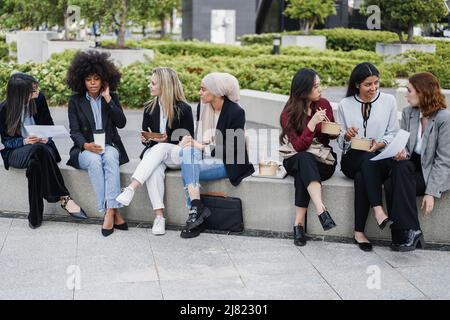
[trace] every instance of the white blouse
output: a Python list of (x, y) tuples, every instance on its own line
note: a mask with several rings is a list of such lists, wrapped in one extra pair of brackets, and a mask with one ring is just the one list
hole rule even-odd
[[(399, 129), (399, 124), (397, 114), (397, 104), (394, 96), (392, 95), (381, 92), (379, 97), (372, 103), (372, 107), (366, 128), (367, 137), (375, 140), (378, 142), (384, 142), (387, 146), (394, 138)], [(338, 140), (339, 147), (345, 152), (349, 150), (351, 146), (351, 141), (345, 141), (344, 136), (347, 128), (354, 127), (359, 128), (357, 137), (364, 137), (364, 122), (361, 110), (361, 102), (357, 101), (353, 96), (343, 98), (338, 107), (337, 122), (341, 124), (341, 131)]]

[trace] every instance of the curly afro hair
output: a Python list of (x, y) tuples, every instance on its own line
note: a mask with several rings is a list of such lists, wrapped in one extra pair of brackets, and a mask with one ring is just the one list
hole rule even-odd
[(120, 81), (121, 75), (120, 73), (114, 64), (110, 59), (110, 54), (92, 50), (87, 51), (82, 51), (76, 54), (68, 70), (66, 80), (67, 84), (72, 91), (83, 94), (87, 91), (85, 84), (85, 78), (91, 75), (98, 75), (103, 82), (107, 82), (111, 91), (116, 91)]

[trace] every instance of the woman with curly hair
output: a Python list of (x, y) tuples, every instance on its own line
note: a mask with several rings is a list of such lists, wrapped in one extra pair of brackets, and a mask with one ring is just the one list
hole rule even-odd
[[(126, 206), (130, 204), (137, 188), (146, 183), (149, 197), (156, 215), (152, 229), (153, 235), (161, 235), (165, 234), (164, 201), (164, 181), (166, 168), (179, 169), (181, 164), (180, 152), (181, 148), (178, 144), (181, 137), (187, 135), (194, 136), (194, 126), (192, 110), (185, 98), (181, 82), (173, 68), (154, 68), (149, 86), (151, 95), (156, 98), (146, 104), (143, 116), (141, 140), (145, 147), (141, 155), (141, 161), (132, 176), (130, 185), (126, 187), (116, 200)], [(144, 136), (147, 131), (161, 134), (161, 137), (148, 137), (148, 139)]]
[[(102, 228), (102, 233), (105, 237), (111, 235), (115, 228), (121, 230), (127, 230), (128, 226), (117, 209), (123, 206), (115, 199), (120, 193), (120, 175), (119, 166), (129, 161), (126, 151), (117, 130), (123, 128), (126, 124), (126, 119), (117, 95), (116, 91), (120, 81), (121, 75), (110, 59), (108, 54), (95, 51), (86, 51), (77, 53), (70, 66), (67, 75), (67, 85), (76, 93), (70, 97), (68, 111), (71, 137), (75, 144), (70, 151), (70, 158), (67, 164), (78, 169), (87, 170), (96, 195), (98, 210), (104, 214), (104, 222)], [(105, 149), (94, 142), (94, 133), (105, 133)]]
[(55, 144), (50, 137), (37, 137), (29, 134), (26, 126), (35, 125), (54, 125), (53, 120), (43, 94), (39, 92), (37, 80), (32, 76), (21, 73), (15, 73), (8, 81), (6, 93), (6, 100), (0, 104), (0, 131), (1, 139), (5, 147), (0, 151), (3, 158), (5, 169), (13, 168), (26, 169), (26, 175), (28, 182), (29, 213), (28, 218), (30, 228), (35, 229), (41, 225), (43, 218), (44, 199), (51, 203), (60, 201), (62, 208), (68, 212), (71, 216), (80, 219), (86, 219), (87, 217), (84, 211), (72, 200), (66, 187), (61, 173), (57, 164), (61, 159)]
[(385, 184), (386, 196), (389, 213), (393, 223), (391, 227), (392, 243), (390, 248), (394, 251), (412, 251), (417, 247), (425, 247), (424, 237), (420, 227), (416, 200), (416, 196), (423, 196), (422, 207), (424, 215), (430, 215), (434, 207), (435, 198), (440, 198), (444, 192), (450, 189), (450, 114), (438, 80), (433, 74), (425, 72), (413, 75), (409, 80), (406, 98), (410, 106), (403, 109), (400, 127), (410, 132), (410, 137), (405, 149), (400, 152), (395, 158), (396, 162), (392, 169), (391, 177)]

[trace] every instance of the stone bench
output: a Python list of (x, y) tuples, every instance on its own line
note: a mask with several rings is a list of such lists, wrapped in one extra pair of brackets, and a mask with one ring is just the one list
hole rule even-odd
[[(203, 183), (204, 191), (224, 192), (230, 196), (241, 197), (243, 205), (244, 223), (246, 231), (254, 230), (279, 233), (292, 232), (295, 211), (294, 202), (294, 186), (292, 176), (281, 180), (265, 178), (249, 177), (242, 182), (238, 187), (234, 187), (226, 180)], [(308, 233), (315, 235), (322, 235), (342, 237), (352, 237), (354, 222), (353, 205), (354, 197), (353, 182), (343, 176), (339, 171), (331, 179), (323, 183), (323, 191), (324, 201), (338, 226), (325, 233), (312, 209), (308, 215)], [(28, 212), (27, 183), (24, 170), (11, 169), (7, 172), (1, 164), (0, 169), (0, 211)], [(67, 157), (63, 157), (60, 167), (67, 186), (74, 198), (86, 211), (90, 217), (102, 218), (102, 214), (96, 211), (95, 196), (87, 172), (66, 166)], [(446, 244), (450, 244), (450, 233), (448, 232), (450, 224), (450, 195), (446, 193), (443, 198), (435, 202), (435, 209), (430, 217), (425, 218), (420, 214), (421, 225), (424, 232), (426, 241)], [(187, 217), (187, 212), (181, 178), (180, 171), (168, 171), (166, 178), (166, 194), (165, 198), (167, 223), (176, 226), (183, 225)], [(132, 205), (121, 210), (129, 221), (138, 222), (153, 222), (154, 216), (145, 186), (136, 192)], [(390, 236), (389, 228), (381, 232), (376, 225), (375, 219), (370, 214), (367, 225), (367, 234), (370, 239), (389, 240)], [(121, 167), (121, 177), (122, 187), (129, 183), (131, 175), (138, 163), (136, 159)], [(45, 204), (45, 214), (68, 215), (56, 204)], [(422, 199), (418, 199), (419, 206)]]

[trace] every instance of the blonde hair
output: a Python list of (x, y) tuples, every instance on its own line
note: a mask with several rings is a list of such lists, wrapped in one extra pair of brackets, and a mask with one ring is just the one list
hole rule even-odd
[[(187, 103), (184, 93), (182, 85), (179, 79), (177, 73), (173, 69), (165, 67), (159, 67), (161, 68), (156, 68), (152, 71), (152, 75), (156, 76), (156, 80), (160, 88), (161, 92), (160, 100), (165, 103), (159, 103), (164, 110), (168, 120), (168, 125), (170, 129), (175, 115), (175, 110), (179, 111), (175, 107), (176, 102), (183, 102)], [(154, 109), (158, 104), (158, 97), (148, 102), (144, 105), (147, 107), (149, 113), (153, 113)]]

